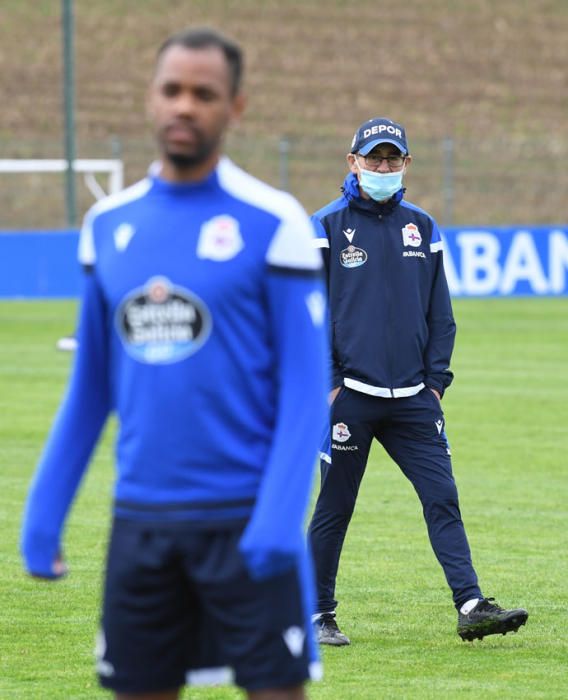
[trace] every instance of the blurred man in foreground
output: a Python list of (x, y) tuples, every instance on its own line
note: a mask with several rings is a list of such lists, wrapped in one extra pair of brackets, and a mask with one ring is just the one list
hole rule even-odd
[(60, 536), (72, 500), (109, 413), (115, 410), (119, 421), (113, 527), (109, 546), (97, 667), (102, 685), (115, 691), (117, 699), (174, 700), (186, 682), (212, 684), (234, 681), (254, 700), (301, 700), (306, 679), (320, 673), (311, 627), (310, 572), (302, 529), (317, 451), (313, 422), (326, 420), (325, 301), (311, 222), (297, 201), (249, 176), (221, 154), (224, 132), (243, 112), (241, 49), (231, 41), (211, 30), (193, 30), (171, 36), (160, 48), (147, 102), (160, 151), (160, 161), (143, 181), (96, 204), (85, 217), (78, 256), (86, 270), (75, 363), (68, 390), (37, 469), (25, 511), (22, 545), (26, 568), (32, 575), (49, 579), (66, 573)]

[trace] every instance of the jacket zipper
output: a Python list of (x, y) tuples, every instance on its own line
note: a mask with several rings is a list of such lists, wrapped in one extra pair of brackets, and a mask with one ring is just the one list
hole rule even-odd
[[(392, 357), (389, 330), (391, 326), (392, 312), (392, 295), (390, 287), (388, 275), (389, 269), (389, 262), (386, 250), (390, 250), (390, 241), (386, 241), (386, 235), (389, 227), (383, 225), (381, 234), (383, 253), (383, 279), (388, 283), (384, 285), (385, 292), (386, 308), (386, 326), (385, 341), (387, 361), (388, 384), (392, 399), (394, 396), (392, 374)], [(383, 223), (383, 214), (378, 214), (379, 222)]]

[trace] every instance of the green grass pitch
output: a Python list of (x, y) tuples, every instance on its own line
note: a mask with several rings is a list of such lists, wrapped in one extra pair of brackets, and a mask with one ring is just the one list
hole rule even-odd
[[(453, 366), (457, 378), (443, 401), (463, 516), (483, 590), (505, 606), (527, 606), (531, 616), (518, 635), (490, 637), (481, 642), (463, 644), (455, 632), (456, 616), (443, 575), (430, 549), (417, 498), (403, 477), (378, 446), (373, 451), (344, 550), (338, 585), (340, 623), (353, 642), (349, 648), (323, 649), (325, 679), (309, 688), (311, 700), (355, 700), (469, 698), (522, 698), (554, 700), (568, 697), (568, 483), (566, 472), (568, 449), (568, 299), (491, 299), (455, 301), (458, 334)], [(63, 390), (72, 357), (55, 351), (55, 341), (74, 327), (74, 302), (3, 302), (0, 310), (0, 699), (106, 699), (94, 676), (92, 651), (97, 627), (102, 565), (109, 521), (114, 424), (109, 425), (68, 522), (65, 544), (71, 575), (60, 583), (39, 583), (23, 574), (18, 549), (22, 505), (34, 467)], [(234, 689), (184, 690), (184, 698), (218, 699), (243, 697)]]

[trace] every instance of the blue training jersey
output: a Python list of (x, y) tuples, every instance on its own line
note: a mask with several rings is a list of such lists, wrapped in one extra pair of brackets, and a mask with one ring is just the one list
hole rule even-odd
[(87, 213), (80, 236), (79, 259), (86, 270), (78, 330), (78, 349), (68, 388), (38, 466), (24, 516), (22, 548), (29, 571), (48, 576), (59, 549), (65, 517), (109, 413), (115, 410), (118, 420), (116, 456), (115, 515), (153, 521), (183, 519), (208, 524), (241, 517), (251, 517), (241, 545), (250, 569), (260, 575), (274, 570), (303, 547), (302, 527), (313, 475), (320, 426), (327, 418), (326, 313), (319, 252), (313, 246), (313, 226), (294, 197), (267, 186), (224, 158), (203, 182), (172, 184), (153, 174), (131, 187), (98, 203)]

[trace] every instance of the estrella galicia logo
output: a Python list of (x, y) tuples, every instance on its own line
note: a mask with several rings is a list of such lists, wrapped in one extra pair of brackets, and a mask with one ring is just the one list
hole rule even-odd
[(212, 322), (210, 312), (203, 301), (187, 289), (175, 286), (166, 277), (154, 277), (149, 280), (144, 287), (137, 288), (127, 295), (117, 308), (115, 322), (118, 333), (127, 352), (138, 361), (151, 364), (167, 364), (181, 361), (199, 350), (207, 340), (211, 332)]
[(341, 265), (347, 268), (353, 268), (361, 266), (366, 262), (368, 257), (366, 251), (353, 245), (350, 245), (340, 252), (340, 261)]

